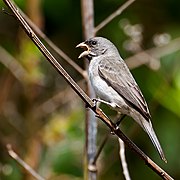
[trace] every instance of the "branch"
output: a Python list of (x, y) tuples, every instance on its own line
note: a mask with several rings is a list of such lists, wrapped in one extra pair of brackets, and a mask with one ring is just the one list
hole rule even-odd
[(62, 75), (67, 82), (72, 88), (86, 104), (96, 115), (97, 116), (111, 129), (111, 131), (124, 141), (128, 148), (129, 148), (137, 154), (149, 167), (161, 177), (166, 180), (172, 180), (174, 179), (170, 176), (162, 169), (156, 164), (142, 151), (127, 137), (126, 137), (120, 129), (108, 118), (100, 108), (95, 107), (93, 102), (86, 94), (76, 83), (70, 76), (62, 67), (47, 49), (42, 43), (23, 18), (18, 9), (16, 5), (9, 0), (3, 0), (13, 13), (23, 28), (24, 30), (30, 38), (43, 54), (46, 58), (53, 66), (58, 72), (61, 76)]
[[(156, 47), (143, 51), (140, 52), (130, 57), (125, 59), (125, 60), (127, 64), (130, 69), (136, 68), (144, 64), (147, 64), (151, 62), (153, 58), (158, 59), (164, 56), (175, 52), (179, 50), (180, 48), (180, 38), (176, 38), (166, 45), (158, 47)], [(149, 56), (146, 55), (148, 54)]]
[(126, 8), (132, 4), (135, 0), (129, 0), (121, 6), (114, 12), (104, 20), (97, 26), (96, 25), (94, 32), (95, 30), (95, 34), (101, 29), (105, 26), (116, 17), (120, 15)]
[(119, 153), (121, 161), (123, 172), (125, 179), (126, 180), (131, 180), (129, 173), (127, 164), (125, 156), (125, 149), (124, 142), (119, 138), (118, 137), (119, 145), (119, 149), (120, 147)]
[(7, 148), (9, 155), (19, 163), (23, 168), (27, 170), (27, 172), (29, 172), (32, 176), (38, 180), (46, 180), (44, 178), (40, 176), (37, 172), (36, 173), (34, 169), (33, 169), (24, 161), (14, 152), (10, 144), (7, 144)]
[(23, 28), (26, 33), (38, 48), (47, 59), (52, 65), (65, 79), (71, 86), (74, 90), (82, 99), (82, 100), (86, 102), (87, 100), (87, 104), (92, 107), (94, 104), (91, 100), (69, 75), (58, 62), (47, 49), (40, 40), (27, 23), (20, 13), (19, 10), (15, 4), (10, 1), (12, 0), (4, 0), (5, 4), (9, 7), (14, 14), (16, 18), (19, 22)]

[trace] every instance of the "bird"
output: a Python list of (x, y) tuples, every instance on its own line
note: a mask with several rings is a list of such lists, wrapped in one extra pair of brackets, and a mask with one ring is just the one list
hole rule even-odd
[(129, 69), (125, 62), (120, 55), (119, 52), (113, 43), (109, 40), (103, 37), (92, 37), (77, 45), (76, 47), (81, 47), (84, 51), (80, 54), (78, 58), (85, 57), (88, 61), (89, 59), (88, 75), (92, 86), (98, 98), (95, 100), (105, 104), (109, 106), (118, 112), (125, 115), (129, 116), (137, 122), (143, 129), (148, 135), (154, 146), (157, 150), (160, 156), (163, 161), (167, 162), (164, 153), (157, 137), (153, 128), (151, 120), (151, 116), (146, 102), (144, 97), (141, 91)]

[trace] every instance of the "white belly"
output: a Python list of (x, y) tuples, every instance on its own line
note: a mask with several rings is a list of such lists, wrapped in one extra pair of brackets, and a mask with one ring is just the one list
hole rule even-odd
[(89, 69), (89, 75), (90, 81), (92, 85), (97, 96), (101, 99), (110, 103), (113, 103), (117, 104), (118, 108), (121, 112), (126, 114), (129, 108), (128, 107), (128, 106), (122, 97), (110, 86), (99, 76), (98, 71), (98, 59), (94, 59), (92, 60), (94, 61), (90, 62)]

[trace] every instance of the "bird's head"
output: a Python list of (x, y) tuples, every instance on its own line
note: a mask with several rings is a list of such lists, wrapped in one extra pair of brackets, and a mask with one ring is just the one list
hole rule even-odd
[(77, 47), (83, 48), (85, 50), (79, 55), (78, 59), (79, 58), (85, 57), (91, 60), (94, 57), (100, 56), (105, 54), (108, 53), (109, 50), (113, 50), (111, 49), (115, 47), (114, 46), (110, 41), (105, 38), (101, 37), (93, 37), (95, 38), (91, 38), (81, 43), (76, 46)]

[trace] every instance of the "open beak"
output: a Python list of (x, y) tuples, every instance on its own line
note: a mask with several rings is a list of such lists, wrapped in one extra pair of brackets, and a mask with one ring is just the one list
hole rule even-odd
[(88, 45), (86, 44), (84, 43), (86, 42), (83, 42), (79, 44), (75, 47), (78, 48), (79, 47), (85, 50), (80, 54), (78, 58), (81, 58), (88, 55), (90, 53), (90, 49)]

